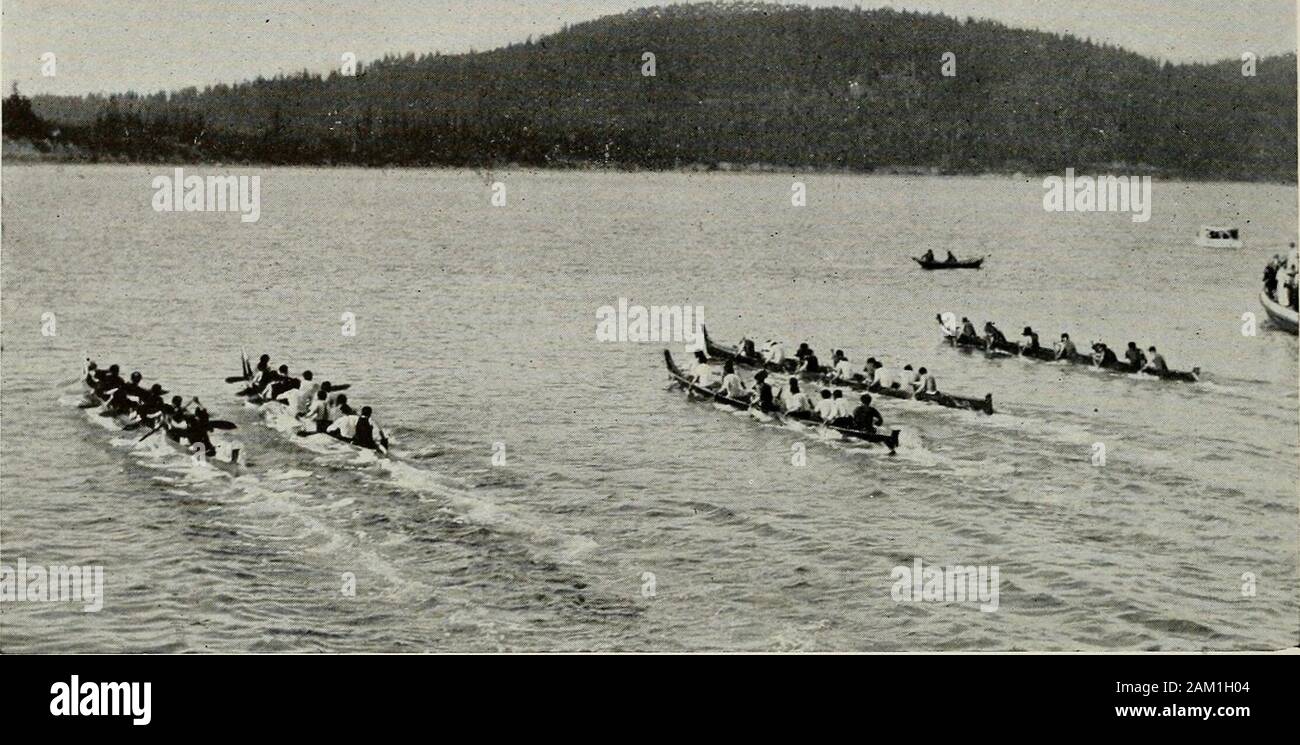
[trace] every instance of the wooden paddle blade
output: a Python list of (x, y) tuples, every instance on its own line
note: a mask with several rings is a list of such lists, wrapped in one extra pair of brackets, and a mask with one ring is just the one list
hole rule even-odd
[(231, 384), (245, 381), (246, 377), (242, 375), (237, 376), (229, 376), (224, 379), (226, 383)]
[(234, 423), (227, 420), (209, 420), (208, 424), (211, 429), (218, 430), (232, 430), (237, 429), (237, 425)]

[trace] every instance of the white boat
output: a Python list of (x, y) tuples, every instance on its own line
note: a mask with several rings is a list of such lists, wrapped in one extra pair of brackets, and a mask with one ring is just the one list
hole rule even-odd
[(1202, 226), (1196, 240), (1198, 246), (1210, 248), (1227, 248), (1234, 249), (1243, 247), (1238, 228), (1215, 226)]
[(1278, 303), (1268, 296), (1266, 292), (1260, 291), (1260, 301), (1273, 323), (1279, 327), (1293, 334), (1300, 333), (1300, 320), (1296, 311)]

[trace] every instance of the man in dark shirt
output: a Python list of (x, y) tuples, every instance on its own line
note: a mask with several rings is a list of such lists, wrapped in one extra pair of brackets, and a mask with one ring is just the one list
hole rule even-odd
[(864, 393), (861, 397), (861, 403), (853, 410), (853, 429), (869, 433), (874, 433), (877, 426), (883, 425), (883, 419), (879, 412), (872, 405), (872, 396)]

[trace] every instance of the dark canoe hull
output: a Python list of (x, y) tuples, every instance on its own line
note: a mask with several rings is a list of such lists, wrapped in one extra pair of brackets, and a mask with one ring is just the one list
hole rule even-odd
[[(929, 395), (913, 393), (900, 388), (882, 388), (862, 379), (827, 378), (820, 374), (812, 373), (802, 373), (798, 376), (803, 380), (837, 386), (890, 398), (914, 400), (950, 408), (969, 410), (990, 414), (994, 413), (991, 393), (982, 398), (957, 396), (943, 393)], [(713, 359), (729, 360), (738, 365), (765, 370), (784, 375), (792, 375), (797, 363), (793, 360), (787, 360), (784, 366), (740, 354), (737, 348), (716, 344), (709, 338), (706, 327), (701, 327), (707, 356)]]
[(928, 262), (916, 257), (911, 257), (922, 269), (927, 270), (964, 269), (980, 269), (985, 259), (969, 260), (952, 263), (935, 261), (933, 262)]
[(1292, 334), (1300, 333), (1300, 319), (1297, 312), (1272, 300), (1265, 292), (1261, 291), (1260, 302), (1275, 325)]
[[(1004, 355), (1017, 356), (1048, 362), (1056, 361), (1056, 352), (1052, 349), (1040, 346), (1036, 349), (1027, 349), (1022, 352), (1018, 345), (1009, 341), (995, 345), (990, 351), (982, 339), (961, 339), (945, 335), (944, 339), (946, 343), (960, 350), (972, 351), (977, 350), (992, 354), (1000, 353)], [(1062, 359), (1072, 364), (1089, 367), (1119, 374), (1139, 374), (1174, 382), (1197, 382), (1200, 377), (1200, 368), (1196, 368), (1192, 371), (1182, 371), (1170, 370), (1160, 374), (1136, 370), (1121, 361), (1109, 366), (1097, 366), (1090, 355), (1076, 354), (1071, 357)]]
[[(780, 421), (791, 420), (818, 426), (823, 426), (848, 438), (886, 446), (892, 455), (898, 446), (900, 430), (891, 430), (888, 435), (861, 431), (823, 423), (809, 415), (789, 415), (774, 411), (763, 412)], [(728, 397), (716, 391), (691, 383), (689, 377), (677, 367), (669, 351), (665, 349), (664, 354), (666, 364), (670, 377), (676, 384), (689, 389), (699, 397), (709, 399), (738, 410), (749, 410), (751, 406), (750, 402)]]

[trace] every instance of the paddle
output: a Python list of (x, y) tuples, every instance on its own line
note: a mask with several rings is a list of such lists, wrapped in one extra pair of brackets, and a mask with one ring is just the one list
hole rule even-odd
[(226, 383), (231, 384), (248, 380), (244, 375), (240, 375), (238, 376), (229, 376), (224, 379)]

